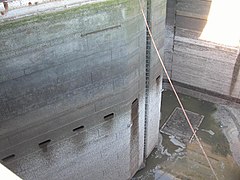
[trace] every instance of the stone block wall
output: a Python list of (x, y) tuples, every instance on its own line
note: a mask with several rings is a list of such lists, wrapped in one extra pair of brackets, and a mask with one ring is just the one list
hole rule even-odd
[[(143, 162), (144, 145), (145, 93), (146, 37), (146, 30), (137, 0), (105, 0), (107, 1), (76, 6), (63, 10), (44, 13), (13, 19), (5, 19), (0, 26), (1, 43), (0, 74), (0, 154), (1, 162), (18, 175), (24, 179), (129, 179), (139, 168)], [(150, 100), (149, 104), (157, 107), (150, 111), (149, 122), (149, 134), (148, 155), (156, 142), (158, 134), (157, 130), (160, 117), (160, 106), (161, 70), (153, 56), (152, 61)], [(164, 20), (164, 10), (159, 9), (161, 16), (159, 24), (157, 19), (153, 21), (159, 29), (154, 32), (162, 43), (163, 38)], [(132, 104), (138, 100), (138, 116), (133, 118), (132, 114), (134, 109)], [(165, 8), (163, 3), (153, 2), (159, 8)]]

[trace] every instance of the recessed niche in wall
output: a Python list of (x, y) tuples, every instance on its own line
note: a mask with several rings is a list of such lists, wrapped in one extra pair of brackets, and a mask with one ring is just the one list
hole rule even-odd
[(77, 127), (72, 130), (73, 132), (83, 130), (84, 128), (84, 126), (80, 126), (78, 127)]
[(156, 79), (157, 86), (158, 85), (160, 84), (160, 76), (161, 78), (160, 74)]
[(138, 108), (139, 104), (138, 103), (138, 99), (136, 99), (132, 102), (131, 111), (131, 118), (132, 124), (133, 126), (137, 117), (138, 120)]
[(138, 99), (136, 98), (132, 103), (132, 105), (137, 104), (138, 104)]
[(105, 116), (104, 115), (104, 120), (106, 120), (106, 121), (114, 118), (114, 113), (110, 113), (112, 114), (109, 114)]
[(132, 102), (131, 109), (131, 128), (130, 133), (131, 131), (130, 138), (130, 147), (131, 151), (130, 156), (130, 170), (131, 174), (135, 174), (136, 164), (138, 165), (139, 163), (139, 143), (139, 119), (138, 117), (139, 103), (138, 99), (136, 99)]
[(3, 159), (1, 160), (5, 162), (10, 160), (14, 158), (15, 156), (15, 154), (12, 154), (8, 156), (3, 158)]

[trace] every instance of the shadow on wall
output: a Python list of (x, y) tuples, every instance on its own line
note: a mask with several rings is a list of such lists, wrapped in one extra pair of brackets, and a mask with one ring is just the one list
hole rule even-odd
[(190, 38), (208, 41), (220, 44), (234, 47), (238, 47), (240, 42), (240, 23), (238, 23), (240, 15), (239, 6), (240, 8), (240, 0), (232, 0), (228, 1), (222, 0), (214, 0), (202, 1), (198, 0), (194, 1), (190, 0), (168, 0), (167, 5), (167, 18), (166, 25), (175, 25), (175, 35), (177, 36)]
[[(227, 46), (238, 47), (240, 42), (240, 22), (239, 24), (240, 13), (239, 9), (240, 5), (240, 0), (232, 0), (228, 1), (222, 0), (211, 0), (205, 1), (195, 0), (197, 1), (187, 0), (182, 1), (180, 0), (176, 0), (176, 18), (175, 22), (176, 28), (176, 35), (182, 36), (184, 32), (183, 30), (189, 30), (193, 32), (186, 32), (185, 36), (191, 37), (194, 33), (198, 38), (200, 40), (204, 40)], [(169, 14), (173, 13), (174, 1), (168, 1), (168, 19), (172, 18)]]
[(240, 40), (240, 25), (239, 23), (240, 13), (239, 9), (240, 5), (240, 0), (231, 0), (227, 1), (223, 0), (172, 0), (168, 0), (167, 9), (167, 19), (166, 23), (167, 27), (167, 34), (165, 48), (165, 55), (166, 65), (172, 79), (177, 82), (181, 83), (187, 87), (189, 85), (193, 87), (199, 88), (203, 91), (208, 90), (208, 92), (220, 97), (229, 95), (236, 98), (239, 98), (239, 75), (240, 67), (239, 52), (238, 52)]
[[(180, 38), (198, 39), (199, 38), (207, 23), (208, 16), (211, 6), (211, 1), (203, 1), (195, 0), (197, 1), (187, 0), (167, 0), (166, 28), (165, 49), (165, 62), (171, 78), (174, 72), (173, 73), (174, 67), (174, 61), (175, 57), (173, 57), (176, 51), (181, 52), (182, 51), (181, 42)], [(178, 41), (176, 42), (174, 37), (178, 37)]]
[[(178, 31), (178, 28), (184, 28), (182, 29), (197, 31), (198, 33), (198, 39), (235, 47), (239, 46), (240, 36), (240, 24), (238, 23), (240, 15), (239, 7), (240, 7), (240, 0), (232, 0), (228, 1), (222, 0), (216, 0), (202, 1), (198, 0), (194, 1), (190, 0), (185, 0), (183, 1), (177, 0), (176, 9), (176, 31)], [(168, 1), (168, 10), (173, 6), (172, 1)]]
[[(176, 0), (176, 4), (175, 11), (173, 8), (171, 13), (175, 12), (176, 19), (175, 20), (175, 35), (190, 38), (196, 38), (200, 37), (200, 36), (204, 30), (207, 24), (208, 16), (210, 13), (212, 2), (210, 1), (202, 1), (196, 0), (198, 1), (186, 0), (184, 1)], [(168, 0), (168, 10), (170, 10), (171, 12), (171, 6), (174, 6), (171, 1)]]
[[(238, 0), (232, 0), (228, 1), (222, 0), (210, 0), (212, 1), (210, 6), (205, 11), (209, 11), (207, 17), (205, 26), (202, 31), (201, 35), (199, 37), (200, 40), (204, 40), (228, 46), (234, 47), (238, 47), (240, 42), (240, 24), (238, 23), (240, 15), (239, 6), (240, 8), (240, 1)], [(233, 95), (233, 92), (238, 79), (239, 72), (240, 68), (240, 57), (239, 52), (234, 65), (230, 87), (229, 96)], [(207, 3), (209, 2), (204, 2)]]
[(239, 74), (240, 68), (240, 50), (239, 48), (239, 52), (237, 57), (236, 60), (233, 71), (232, 76), (231, 84), (230, 89), (230, 95), (234, 94), (233, 93), (233, 91), (235, 87)]
[(136, 99), (132, 102), (131, 109), (131, 132), (130, 147), (131, 151), (130, 156), (130, 169), (131, 177), (135, 174), (137, 169), (139, 169), (138, 165), (139, 163), (139, 124), (139, 116), (138, 112), (139, 107), (139, 103), (138, 99)]
[(238, 47), (240, 40), (240, 25), (239, 21), (240, 13), (239, 9), (240, 5), (240, 0), (231, 0), (227, 1), (223, 0), (209, 0), (205, 1), (197, 0), (194, 1), (190, 0), (167, 0), (167, 15), (166, 24), (171, 26), (175, 26), (175, 35), (184, 37), (191, 38), (208, 41), (216, 43), (234, 47)]

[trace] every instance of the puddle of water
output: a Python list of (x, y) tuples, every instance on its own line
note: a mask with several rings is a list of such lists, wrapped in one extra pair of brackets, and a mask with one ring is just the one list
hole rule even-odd
[[(213, 115), (213, 113), (217, 110), (216, 106), (212, 103), (195, 98), (180, 94), (180, 97), (186, 109), (204, 116), (204, 119), (201, 124), (199, 128), (200, 129), (205, 129), (205, 130), (214, 132), (213, 136), (203, 131), (198, 131), (197, 133), (202, 140), (204, 142), (211, 145), (213, 147), (213, 151), (222, 155), (226, 155), (231, 153), (228, 141), (222, 132), (220, 128), (218, 123), (214, 120)], [(169, 116), (174, 109), (174, 108), (178, 106), (177, 100), (171, 91), (166, 91), (163, 93), (162, 108), (162, 118), (160, 122), (160, 126), (162, 126)]]
[[(163, 139), (158, 148), (153, 151), (146, 161), (146, 167), (138, 172), (134, 177), (133, 180), (154, 180), (177, 179), (192, 179), (196, 180), (201, 179), (214, 179), (211, 171), (198, 145), (194, 140), (193, 143), (187, 145), (184, 149), (177, 143), (173, 144), (174, 141), (167, 135), (162, 134)], [(219, 125), (213, 117), (213, 113), (217, 110), (216, 106), (212, 103), (200, 100), (195, 98), (180, 94), (180, 97), (186, 109), (204, 116), (204, 118), (197, 133), (215, 169), (219, 179), (238, 180), (240, 179), (240, 168), (237, 166), (232, 157), (228, 141), (222, 132)], [(175, 97), (171, 91), (164, 91), (162, 99), (162, 110), (161, 108), (162, 115), (160, 123), (160, 128), (178, 105)], [(162, 172), (167, 173), (163, 176)]]
[(162, 133), (163, 138), (162, 142), (162, 146), (165, 147), (168, 153), (172, 154), (180, 147), (176, 145), (172, 142), (171, 141), (171, 137), (167, 135), (163, 134)]

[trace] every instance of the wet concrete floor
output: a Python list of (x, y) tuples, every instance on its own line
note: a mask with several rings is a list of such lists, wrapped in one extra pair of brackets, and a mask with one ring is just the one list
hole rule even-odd
[[(198, 145), (194, 139), (191, 143), (185, 144), (179, 142), (171, 136), (160, 133), (161, 138), (157, 148), (151, 153), (146, 162), (146, 167), (138, 172), (133, 178), (133, 180), (168, 180), (172, 179), (195, 180), (202, 180), (215, 179)], [(200, 139), (217, 175), (219, 180), (240, 180), (240, 168), (236, 163), (232, 156), (232, 152), (228, 141), (222, 130), (224, 127), (219, 119), (221, 119), (214, 115), (219, 111), (218, 105), (205, 101), (184, 95), (179, 94), (186, 109), (204, 116), (204, 118), (197, 132)], [(178, 106), (176, 98), (171, 91), (163, 91), (162, 108), (162, 115), (160, 123), (160, 129), (172, 112)], [(234, 145), (234, 141), (230, 143)]]

